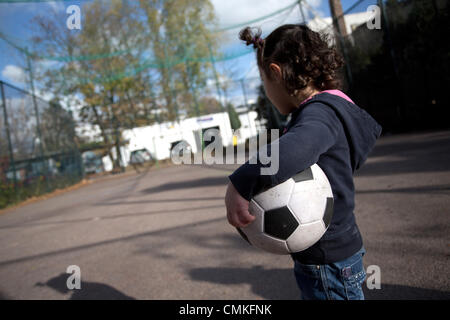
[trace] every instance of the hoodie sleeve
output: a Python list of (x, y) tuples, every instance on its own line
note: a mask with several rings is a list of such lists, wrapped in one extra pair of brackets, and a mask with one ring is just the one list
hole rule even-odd
[(231, 182), (242, 197), (249, 200), (256, 194), (265, 189), (281, 183), (293, 176), (297, 173), (304, 170), (318, 161), (320, 155), (324, 153), (336, 143), (339, 130), (341, 124), (334, 111), (329, 107), (319, 103), (312, 103), (303, 109), (290, 129), (276, 141), (268, 146), (267, 152), (271, 157), (273, 162), (277, 155), (271, 153), (273, 143), (278, 143), (279, 147), (278, 161), (279, 161), (278, 171), (272, 175), (261, 175), (261, 168), (270, 166), (270, 164), (264, 165), (258, 160), (256, 164), (250, 164), (248, 161), (236, 170), (229, 178)]

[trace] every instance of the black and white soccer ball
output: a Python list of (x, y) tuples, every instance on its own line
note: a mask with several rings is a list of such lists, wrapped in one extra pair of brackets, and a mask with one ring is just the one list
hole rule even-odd
[(309, 168), (301, 172), (284, 182), (260, 193), (253, 197), (249, 204), (249, 212), (256, 218), (251, 224), (237, 229), (242, 237), (252, 245), (269, 252), (276, 254), (289, 254), (305, 250), (317, 242), (327, 230), (332, 218), (334, 198), (330, 184), (325, 174), (318, 165), (314, 164)]

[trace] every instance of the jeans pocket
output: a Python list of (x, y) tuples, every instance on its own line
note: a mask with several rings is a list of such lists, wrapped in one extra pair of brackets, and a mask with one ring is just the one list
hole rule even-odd
[(366, 277), (366, 273), (363, 266), (362, 257), (348, 265), (344, 266), (341, 270), (341, 276), (342, 276), (345, 288), (346, 298), (349, 300), (363, 300), (364, 298), (362, 287)]
[(301, 292), (302, 300), (326, 300), (327, 298), (326, 294), (323, 288), (320, 266), (314, 265), (308, 265), (302, 264), (296, 261), (294, 267), (294, 271), (297, 284)]
[(308, 276), (308, 277), (320, 279), (320, 269), (316, 266), (318, 265), (309, 265), (300, 263), (296, 261), (294, 266), (294, 270), (296, 274), (300, 274), (304, 276)]

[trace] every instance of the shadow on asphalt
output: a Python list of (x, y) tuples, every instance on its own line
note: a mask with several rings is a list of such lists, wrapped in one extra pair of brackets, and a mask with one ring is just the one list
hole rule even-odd
[(253, 293), (265, 299), (282, 300), (294, 300), (300, 298), (300, 292), (296, 285), (293, 269), (265, 269), (261, 266), (255, 266), (251, 268), (199, 268), (191, 269), (188, 273), (193, 280), (202, 281), (206, 281), (218, 284), (226, 285), (241, 284), (249, 284)]
[(224, 196), (220, 196), (222, 197), (208, 197), (184, 198), (184, 197), (165, 199), (150, 199), (134, 201), (110, 202), (102, 202), (94, 204), (97, 206), (112, 205), (120, 205), (122, 204), (127, 205), (134, 204), (153, 203), (157, 203), (166, 202), (170, 203), (177, 202), (201, 201), (219, 200), (224, 201)]
[[(280, 300), (295, 300), (300, 299), (300, 291), (296, 284), (294, 274), (292, 269), (265, 269), (260, 266), (255, 266), (251, 268), (197, 268), (189, 270), (189, 274), (193, 280), (202, 281), (206, 281), (218, 284), (227, 285), (240, 284), (245, 283), (250, 285), (253, 293), (265, 299)], [(436, 300), (450, 299), (450, 292), (399, 285), (382, 284), (380, 289), (376, 289), (368, 290), (366, 286), (363, 287), (365, 298), (367, 300)]]
[(440, 185), (436, 185), (418, 186), (407, 188), (399, 188), (385, 189), (363, 190), (356, 190), (356, 194), (360, 194), (383, 193), (408, 193), (431, 194), (439, 194), (450, 195), (449, 190), (450, 192), (450, 184), (444, 184)]
[(0, 293), (0, 300), (9, 300), (9, 299), (6, 295), (1, 292)]
[(147, 216), (161, 214), (167, 214), (181, 212), (194, 213), (200, 210), (222, 208), (223, 206), (221, 203), (220, 205), (216, 205), (195, 207), (178, 209), (168, 210), (163, 210), (143, 212), (129, 213), (113, 215), (106, 215), (95, 217), (82, 218), (74, 219), (69, 219), (57, 221), (40, 222), (24, 223), (20, 224), (8, 225), (0, 227), (0, 229), (20, 228), (24, 228), (36, 226), (47, 225), (51, 225), (66, 224), (88, 222), (104, 220), (110, 220), (122, 218), (126, 218), (142, 216)]
[(205, 187), (221, 185), (227, 185), (229, 179), (225, 176), (218, 177), (211, 177), (198, 179), (188, 180), (177, 182), (168, 183), (153, 187), (145, 189), (140, 192), (144, 193), (148, 193), (147, 194), (160, 192), (173, 190), (180, 189), (186, 189), (198, 187)]
[(128, 296), (116, 289), (111, 286), (105, 284), (93, 282), (81, 281), (81, 289), (77, 289), (71, 290), (67, 288), (66, 281), (70, 275), (66, 273), (62, 273), (59, 275), (49, 280), (45, 283), (37, 283), (36, 286), (46, 286), (57, 291), (62, 294), (72, 293), (68, 299), (71, 300), (135, 300), (135, 298)]
[(386, 156), (398, 158), (400, 160), (375, 161), (364, 164), (361, 169), (356, 172), (356, 176), (371, 176), (395, 174), (406, 173), (431, 172), (444, 171), (450, 171), (450, 134), (446, 132), (432, 134), (427, 138), (422, 140), (409, 142), (397, 141), (387, 144), (376, 145), (373, 151), (370, 153), (369, 158), (383, 157)]
[(450, 292), (446, 292), (437, 290), (420, 288), (401, 285), (382, 284), (380, 289), (376, 289), (368, 290), (366, 286), (363, 287), (364, 293), (367, 300), (446, 300), (450, 299)]

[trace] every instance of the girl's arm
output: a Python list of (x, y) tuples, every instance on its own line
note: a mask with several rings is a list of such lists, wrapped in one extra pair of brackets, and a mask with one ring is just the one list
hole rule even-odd
[[(297, 118), (293, 126), (275, 142), (279, 144), (279, 155), (271, 155), (272, 162), (276, 156), (278, 156), (279, 166), (278, 172), (272, 175), (261, 175), (261, 169), (264, 165), (259, 162), (255, 164), (246, 163), (236, 170), (229, 178), (234, 187), (241, 197), (249, 201), (253, 196), (262, 190), (281, 183), (298, 173), (309, 167), (318, 161), (319, 157), (335, 144), (341, 124), (333, 109), (321, 103), (312, 103), (305, 108)], [(272, 149), (270, 144), (268, 150)]]

